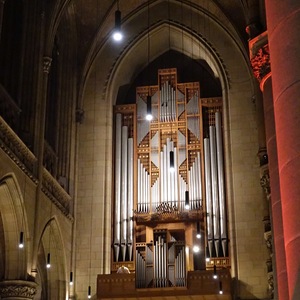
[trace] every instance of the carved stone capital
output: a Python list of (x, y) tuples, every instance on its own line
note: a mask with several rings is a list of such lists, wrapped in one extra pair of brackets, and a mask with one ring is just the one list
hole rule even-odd
[(37, 284), (34, 282), (18, 280), (10, 280), (6, 281), (0, 282), (0, 298), (3, 300), (24, 299), (33, 299), (36, 294), (37, 290)]
[(261, 82), (265, 76), (269, 74), (271, 71), (270, 64), (270, 60), (269, 45), (267, 44), (260, 48), (257, 53), (255, 57), (251, 59), (251, 64), (253, 71), (254, 75), (259, 82)]
[(260, 184), (263, 189), (264, 190), (268, 200), (270, 200), (271, 196), (270, 179), (269, 173), (269, 169), (267, 168), (263, 168), (263, 170), (261, 170), (261, 173)]
[(254, 75), (260, 83), (264, 78), (266, 78), (271, 72), (270, 59), (270, 55), (267, 34), (267, 32), (265, 32), (260, 35), (256, 37), (249, 41), (250, 59), (250, 60)]
[(273, 250), (272, 245), (272, 240), (273, 240), (272, 236), (272, 232), (270, 231), (266, 232), (265, 231), (264, 236), (265, 242), (270, 254), (272, 254)]
[(50, 70), (52, 59), (53, 58), (48, 57), (44, 57), (43, 60), (43, 72), (48, 74)]
[(273, 299), (274, 297), (274, 279), (273, 272), (268, 272), (268, 283), (270, 298)]

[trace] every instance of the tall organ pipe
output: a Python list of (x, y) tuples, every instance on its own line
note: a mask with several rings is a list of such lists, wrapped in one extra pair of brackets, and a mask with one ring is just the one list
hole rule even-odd
[[(174, 177), (173, 181), (174, 183), (174, 189), (173, 201), (177, 201), (178, 202), (178, 178), (178, 171), (177, 173), (178, 167), (178, 160), (177, 155), (178, 155), (176, 146), (175, 148), (174, 146), (174, 162), (175, 172), (173, 173)], [(176, 204), (178, 208), (179, 203), (177, 203)]]
[(120, 114), (116, 114), (116, 126), (115, 153), (115, 199), (114, 232), (114, 252), (116, 261), (118, 261), (119, 257), (120, 245), (120, 239), (121, 235), (120, 233), (121, 211), (121, 151), (121, 141), (122, 115)]
[(199, 194), (199, 201), (200, 199), (199, 203), (200, 207), (202, 206), (202, 180), (201, 176), (202, 172), (201, 167), (201, 159), (200, 152), (197, 152), (197, 172), (199, 175), (199, 180), (198, 184), (199, 190), (198, 188)]
[[(169, 138), (167, 138), (166, 154), (167, 156), (167, 170), (166, 174), (167, 176), (166, 180), (167, 180), (166, 184), (167, 190), (167, 194), (166, 201), (169, 202), (170, 200), (171, 182), (171, 175), (172, 175), (170, 171), (171, 164), (170, 151), (172, 150), (171, 143)], [(174, 155), (173, 157), (173, 165), (174, 163)], [(174, 165), (173, 166), (174, 168)]]
[(212, 188), (212, 192), (213, 214), (213, 224), (214, 234), (215, 248), (217, 256), (219, 256), (219, 251), (220, 225), (219, 221), (220, 213), (219, 204), (218, 183), (217, 157), (216, 156), (216, 133), (215, 128), (214, 126), (210, 126), (209, 131), (210, 129), (210, 140), (211, 162), (211, 168)]
[(122, 169), (121, 176), (122, 176), (121, 205), (121, 245), (122, 255), (123, 261), (125, 261), (126, 253), (127, 230), (127, 176), (127, 162), (128, 150), (127, 146), (128, 134), (128, 127), (123, 125), (122, 130), (122, 152), (121, 156), (122, 163), (121, 161)]
[(217, 149), (218, 171), (219, 196), (220, 208), (220, 228), (222, 243), (222, 247), (224, 257), (226, 255), (227, 241), (226, 217), (225, 206), (225, 194), (224, 171), (223, 150), (222, 135), (221, 118), (221, 114), (219, 111), (215, 113), (216, 127)]
[(128, 240), (127, 241), (128, 247), (129, 261), (132, 261), (132, 256), (133, 236), (133, 181), (133, 138), (129, 138), (128, 141), (128, 192), (127, 200), (128, 198), (128, 203), (127, 208), (128, 206), (127, 216), (128, 220), (127, 225), (127, 236)]
[(206, 197), (206, 201), (207, 221), (207, 233), (209, 252), (210, 258), (212, 255), (213, 237), (213, 233), (212, 212), (212, 204), (211, 175), (210, 154), (210, 143), (209, 138), (205, 138), (204, 141), (204, 145), (205, 165), (205, 179)]

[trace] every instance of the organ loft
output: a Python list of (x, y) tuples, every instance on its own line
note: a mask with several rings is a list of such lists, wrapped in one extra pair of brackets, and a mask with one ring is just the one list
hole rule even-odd
[(227, 222), (226, 211), (226, 189), (224, 167), (222, 122), (222, 98), (201, 98), (201, 87), (198, 82), (179, 82), (176, 68), (158, 70), (157, 85), (136, 87), (136, 103), (114, 106), (114, 204), (112, 212), (113, 218), (112, 273), (122, 267), (126, 266), (135, 277), (135, 289), (152, 288), (183, 287), (188, 286), (188, 271), (210, 271), (210, 275), (216, 275), (217, 270), (229, 269)]

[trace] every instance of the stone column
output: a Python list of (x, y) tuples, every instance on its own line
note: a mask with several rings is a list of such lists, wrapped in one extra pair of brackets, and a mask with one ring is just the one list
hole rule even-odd
[(299, 56), (300, 50), (299, 36), (300, 28), (300, 2), (293, 0), (266, 0), (266, 10), (272, 73), (273, 97), (276, 132), (278, 156), (278, 161), (284, 235), (287, 270), (288, 287), (290, 299), (299, 299), (300, 291), (300, 260), (299, 256), (300, 250), (300, 185), (299, 181), (300, 175), (300, 107), (299, 103), (300, 95), (300, 60)]
[(49, 57), (43, 57), (43, 76), (41, 84), (41, 95), (37, 102), (39, 102), (38, 109), (38, 120), (39, 125), (37, 128), (36, 138), (37, 144), (37, 151), (36, 149), (37, 157), (37, 175), (38, 183), (36, 193), (35, 215), (34, 226), (34, 235), (33, 250), (32, 271), (32, 275), (35, 276), (37, 269), (37, 257), (39, 241), (37, 236), (39, 209), (39, 203), (42, 191), (43, 179), (43, 167), (44, 143), (45, 127), (46, 105), (47, 98), (48, 78), (49, 73), (52, 59)]
[(9, 281), (4, 281), (0, 282), (0, 299), (3, 300), (12, 300), (17, 299), (22, 300), (33, 299), (36, 294), (37, 290), (37, 284), (34, 282), (18, 280), (7, 280)]
[[(275, 298), (285, 300), (289, 299), (287, 279), (286, 262), (284, 243), (282, 216), (282, 209), (280, 195), (280, 188), (278, 167), (276, 139), (273, 104), (272, 83), (271, 77), (270, 58), (267, 33), (265, 32), (249, 42), (251, 64), (256, 78), (260, 83), (260, 87), (263, 93), (264, 116), (265, 120), (266, 137), (268, 157), (268, 168), (263, 176), (261, 182), (265, 189), (267, 195), (270, 194), (271, 207), (273, 239), (275, 251), (277, 290), (275, 286)], [(268, 234), (267, 236), (267, 243), (270, 242)], [(271, 274), (269, 274), (269, 281), (271, 278)], [(272, 289), (272, 285), (270, 281), (270, 286)]]

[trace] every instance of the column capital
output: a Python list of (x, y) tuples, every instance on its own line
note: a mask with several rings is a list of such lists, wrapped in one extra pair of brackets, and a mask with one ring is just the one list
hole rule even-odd
[(36, 294), (37, 290), (37, 285), (35, 282), (19, 280), (6, 280), (8, 281), (4, 281), (0, 282), (0, 298), (4, 300), (21, 299), (25, 300), (29, 299), (33, 299)]
[(272, 199), (271, 198), (271, 192), (270, 181), (269, 170), (268, 165), (263, 165), (265, 166), (261, 167), (260, 173), (260, 184), (264, 191), (268, 200)]
[(52, 58), (50, 57), (45, 56), (44, 58), (43, 56), (43, 72), (48, 74), (49, 73), (52, 61)]
[(270, 55), (267, 32), (266, 31), (253, 39), (252, 38), (249, 42), (250, 61), (253, 71), (255, 77), (259, 82), (261, 85), (261, 89), (263, 88), (262, 83), (271, 75), (270, 56)]

